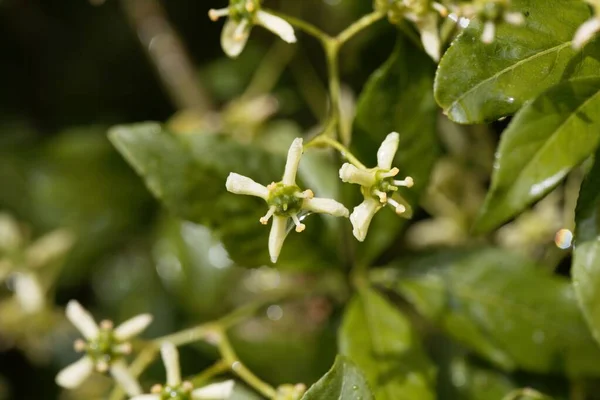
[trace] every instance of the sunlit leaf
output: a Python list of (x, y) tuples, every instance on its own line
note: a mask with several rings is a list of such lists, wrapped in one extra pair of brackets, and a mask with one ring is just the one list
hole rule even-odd
[(308, 390), (302, 398), (302, 400), (370, 400), (374, 399), (366, 381), (360, 370), (351, 362), (342, 356), (338, 356), (331, 370), (325, 375)]

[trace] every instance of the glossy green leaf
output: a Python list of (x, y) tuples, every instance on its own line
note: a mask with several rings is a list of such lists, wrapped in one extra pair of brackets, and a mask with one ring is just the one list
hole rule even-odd
[(593, 153), (600, 139), (600, 78), (585, 78), (562, 83), (550, 89), (520, 110), (502, 135), (496, 159), (491, 188), (478, 220), (475, 225), (476, 230), (482, 232), (491, 230), (522, 211), (532, 203), (546, 194), (560, 183), (567, 173)]
[[(224, 245), (232, 259), (241, 266), (259, 266), (269, 263), (267, 248), (269, 229), (258, 222), (260, 217), (266, 213), (267, 208), (263, 200), (254, 197), (235, 195), (226, 191), (225, 182), (229, 172), (236, 172), (250, 177), (258, 182), (265, 184), (281, 179), (285, 158), (265, 151), (250, 145), (243, 145), (224, 135), (208, 134), (173, 135), (155, 123), (144, 123), (138, 125), (114, 127), (109, 134), (110, 139), (125, 158), (144, 179), (149, 189), (176, 216), (212, 228)], [(334, 251), (326, 240), (322, 240), (322, 219), (318, 216), (311, 216), (306, 220), (307, 230), (300, 235), (292, 231), (286, 240), (278, 265), (282, 267), (305, 268), (331, 267)]]
[(561, 372), (571, 376), (600, 375), (600, 349), (591, 336), (578, 308), (572, 288), (567, 279), (550, 275), (541, 268), (518, 256), (496, 249), (488, 248), (469, 251), (442, 252), (411, 259), (401, 263), (407, 269), (386, 269), (373, 279), (389, 284), (397, 277), (397, 283), (390, 284), (416, 306), (419, 312), (442, 327), (450, 335), (497, 365), (507, 370), (521, 369), (538, 373)]
[(477, 123), (494, 120), (514, 113), (526, 102), (562, 80), (600, 75), (600, 43), (592, 42), (579, 53), (572, 49), (571, 41), (578, 27), (590, 17), (589, 7), (583, 2), (578, 0), (513, 0), (511, 9), (524, 13), (526, 21), (525, 26), (499, 25), (495, 41), (489, 45), (481, 42), (482, 25), (474, 22), (455, 40), (440, 62), (435, 84), (436, 100), (450, 118), (458, 123)]
[(418, 399), (423, 400), (434, 399), (434, 391), (435, 369), (423, 349), (419, 339), (408, 318), (375, 291), (367, 288), (361, 291), (347, 306), (339, 336), (340, 353), (352, 360), (365, 374), (376, 399), (381, 400), (405, 400)]
[[(437, 117), (437, 107), (431, 91), (434, 73), (434, 65), (430, 58), (403, 38), (399, 38), (396, 47), (388, 60), (371, 75), (358, 101), (353, 142), (353, 149), (368, 166), (375, 165), (377, 150), (384, 139), (389, 133), (395, 131), (400, 134), (400, 142), (394, 163), (400, 170), (399, 177), (412, 176), (416, 184), (411, 188), (400, 191), (414, 209), (427, 185), (432, 168), (440, 153), (440, 147), (436, 133)], [(406, 222), (404, 218), (391, 218), (388, 210), (377, 214), (369, 231), (368, 240), (359, 247), (359, 256), (367, 261), (378, 256), (380, 252), (390, 245)]]
[(338, 356), (331, 370), (312, 386), (309, 389), (302, 398), (302, 400), (373, 400), (374, 398), (362, 373), (352, 362), (341, 356)]
[(595, 339), (600, 342), (600, 161), (599, 154), (596, 153), (594, 164), (581, 187), (575, 216), (576, 220), (575, 241), (572, 270), (573, 285), (581, 308)]

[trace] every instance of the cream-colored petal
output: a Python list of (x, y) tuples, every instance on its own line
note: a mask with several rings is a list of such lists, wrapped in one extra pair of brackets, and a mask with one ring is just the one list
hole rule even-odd
[(121, 359), (112, 363), (110, 367), (110, 373), (113, 377), (119, 384), (127, 394), (129, 396), (134, 396), (141, 395), (142, 393), (141, 387), (137, 379), (132, 375), (127, 366)]
[(523, 14), (519, 12), (505, 12), (503, 16), (505, 22), (506, 22), (512, 25), (519, 26), (525, 24), (526, 20)]
[(247, 20), (236, 21), (232, 18), (228, 18), (223, 28), (221, 36), (221, 44), (222, 48), (227, 55), (232, 58), (237, 58), (243, 50), (249, 38), (251, 30), (251, 26)]
[(362, 186), (369, 187), (375, 184), (376, 180), (375, 173), (371, 171), (360, 169), (353, 165), (348, 163), (344, 163), (339, 171), (339, 176), (342, 181), (347, 183), (358, 184)]
[(66, 230), (55, 230), (37, 240), (27, 248), (25, 255), (26, 257), (27, 265), (33, 268), (37, 268), (43, 266), (57, 258), (63, 256), (71, 247), (75, 239), (72, 233)]
[(280, 37), (280, 38), (288, 43), (295, 43), (297, 40), (292, 26), (288, 22), (281, 18), (277, 16), (273, 15), (259, 9), (256, 13), (256, 23), (264, 27)]
[(271, 259), (272, 263), (276, 263), (277, 261), (287, 234), (287, 217), (279, 216), (275, 215), (272, 219), (272, 224), (270, 233), (268, 246)]
[(269, 194), (268, 189), (264, 186), (245, 176), (235, 173), (230, 173), (227, 179), (226, 183), (226, 187), (228, 191), (236, 194), (249, 195), (259, 197), (267, 201)]
[(342, 204), (332, 199), (324, 198), (314, 198), (308, 199), (308, 198), (304, 200), (302, 208), (316, 213), (324, 213), (332, 215), (338, 217), (348, 217), (349, 213), (348, 209)]
[(76, 388), (93, 372), (94, 365), (91, 359), (87, 356), (81, 358), (81, 359), (61, 370), (56, 376), (55, 380), (58, 385), (70, 389)]
[(131, 400), (161, 400), (161, 395), (159, 394), (143, 394), (141, 395), (135, 396), (130, 399)]
[(175, 386), (181, 384), (181, 374), (179, 360), (179, 356), (177, 348), (170, 342), (165, 342), (161, 347), (161, 353), (167, 376), (167, 385), (171, 386)]
[(295, 185), (296, 176), (298, 168), (303, 151), (303, 138), (296, 138), (292, 143), (289, 149), (286, 162), (284, 174), (282, 179), (283, 185)]
[(135, 316), (126, 321), (122, 323), (114, 329), (114, 334), (117, 339), (121, 341), (127, 340), (137, 335), (147, 328), (151, 323), (153, 318), (151, 314), (142, 314)]
[(353, 234), (358, 241), (364, 241), (368, 232), (368, 229), (373, 218), (376, 213), (382, 206), (380, 202), (372, 198), (366, 198), (359, 206), (355, 207), (350, 217), (353, 228)]
[(45, 305), (45, 296), (44, 289), (34, 274), (30, 273), (18, 273), (13, 275), (14, 279), (14, 289), (15, 295), (22, 309), (27, 313), (32, 314), (41, 311)]
[(77, 301), (72, 300), (67, 304), (66, 311), (66, 316), (73, 324), (80, 331), (84, 337), (88, 339), (92, 339), (97, 336), (99, 331), (98, 326), (89, 312), (82, 307)]
[(573, 40), (572, 45), (574, 49), (580, 49), (596, 35), (600, 30), (600, 18), (596, 17), (590, 19), (581, 25), (576, 32)]
[(377, 153), (378, 167), (382, 169), (391, 169), (392, 164), (399, 145), (399, 135), (397, 132), (393, 132), (388, 134), (382, 143)]
[(229, 380), (222, 382), (209, 385), (196, 389), (192, 393), (192, 398), (195, 400), (224, 400), (229, 398), (233, 392), (234, 382), (233, 380)]
[(438, 14), (433, 12), (427, 14), (418, 20), (416, 24), (420, 32), (423, 46), (426, 52), (434, 61), (438, 62), (440, 58), (441, 45), (440, 41), (438, 23)]
[(481, 41), (486, 44), (489, 44), (493, 42), (495, 37), (496, 27), (494, 23), (495, 22), (488, 21), (484, 23), (484, 25), (483, 32), (481, 37)]

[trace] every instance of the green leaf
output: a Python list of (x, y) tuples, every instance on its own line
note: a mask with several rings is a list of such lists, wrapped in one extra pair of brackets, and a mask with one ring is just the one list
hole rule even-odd
[(379, 294), (371, 289), (360, 290), (360, 294), (353, 298), (347, 307), (339, 335), (340, 353), (346, 356), (358, 365), (365, 374), (377, 400), (407, 400), (418, 399), (423, 400), (434, 399), (434, 391), (435, 370), (423, 349), (419, 339), (409, 320)]
[(575, 234), (575, 243), (573, 256), (572, 275), (574, 289), (581, 309), (591, 331), (598, 342), (600, 342), (600, 233), (600, 157), (597, 151), (595, 158), (595, 162), (582, 185), (579, 196), (575, 216), (576, 227)]
[(312, 386), (309, 389), (302, 398), (302, 400), (373, 400), (374, 398), (370, 390), (364, 377), (358, 368), (351, 362), (342, 356), (338, 356), (331, 370)]
[(588, 6), (579, 0), (513, 0), (511, 9), (523, 13), (527, 19), (525, 25), (520, 27), (504, 24), (499, 24), (495, 41), (489, 45), (481, 42), (482, 25), (474, 22), (456, 39), (441, 60), (435, 82), (435, 96), (439, 104), (453, 121), (461, 123), (477, 123), (491, 121), (514, 113), (529, 100), (534, 98), (546, 89), (563, 80), (580, 77), (598, 76), (600, 72), (600, 42), (592, 42), (579, 53), (572, 48), (571, 41), (578, 27), (591, 16)]
[(502, 398), (508, 393), (517, 388), (515, 383), (506, 375), (498, 371), (487, 368), (468, 362), (468, 360), (462, 357), (456, 357), (450, 364), (448, 370), (448, 378), (451, 388), (446, 390), (447, 392), (443, 398), (455, 400), (497, 400)]
[[(115, 127), (108, 133), (112, 142), (125, 158), (144, 179), (149, 189), (175, 216), (210, 227), (223, 243), (231, 258), (241, 266), (260, 266), (269, 263), (267, 248), (269, 229), (258, 222), (260, 217), (266, 213), (267, 208), (263, 200), (248, 196), (233, 195), (225, 190), (225, 182), (229, 172), (237, 172), (264, 184), (280, 180), (285, 160), (282, 156), (270, 153), (250, 145), (243, 145), (224, 135), (210, 134), (195, 134), (175, 135), (165, 131), (157, 123), (145, 123), (136, 125)], [(278, 265), (290, 268), (317, 268), (329, 266), (334, 262), (334, 250), (327, 240), (322, 240), (322, 219), (311, 215), (307, 220), (307, 230), (301, 234), (291, 233), (286, 241)]]
[[(440, 147), (436, 131), (437, 119), (437, 108), (432, 93), (434, 70), (435, 66), (429, 57), (406, 40), (400, 37), (394, 50), (389, 59), (377, 70), (371, 76), (359, 98), (358, 102), (353, 141), (353, 150), (367, 166), (375, 165), (377, 150), (386, 136), (393, 131), (400, 133), (400, 142), (394, 163), (400, 170), (400, 177), (411, 176), (416, 183), (411, 189), (402, 189), (400, 192), (414, 208), (427, 185), (432, 168), (440, 153)], [(402, 218), (391, 218), (389, 213), (383, 211), (377, 214), (370, 229), (368, 240), (359, 247), (360, 257), (368, 261), (376, 257), (391, 244), (407, 221)]]
[(427, 318), (437, 323), (454, 338), (505, 370), (521, 369), (538, 373), (561, 372), (569, 376), (600, 375), (600, 349), (591, 336), (579, 311), (572, 288), (567, 279), (550, 275), (541, 268), (520, 257), (497, 249), (488, 248), (470, 251), (442, 252), (407, 260), (401, 264), (407, 269), (388, 269), (373, 278), (387, 284), (397, 278), (397, 283), (392, 285), (412, 303)]
[(533, 389), (529, 388), (525, 388), (521, 389), (518, 389), (508, 394), (501, 399), (505, 400), (552, 400), (552, 398), (541, 393)]
[(475, 225), (475, 229), (480, 232), (489, 231), (517, 214), (558, 185), (568, 172), (592, 154), (598, 145), (600, 126), (600, 78), (586, 78), (562, 83), (550, 89), (532, 102), (520, 110), (502, 135), (496, 159), (491, 188), (488, 194), (479, 218)]

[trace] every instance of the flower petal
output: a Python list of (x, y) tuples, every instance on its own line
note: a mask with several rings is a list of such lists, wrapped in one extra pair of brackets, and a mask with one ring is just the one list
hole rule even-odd
[(483, 32), (481, 36), (481, 41), (486, 44), (489, 44), (493, 42), (495, 37), (496, 28), (494, 22), (488, 21), (484, 23), (484, 25)]
[(332, 199), (324, 198), (314, 198), (308, 199), (308, 198), (304, 200), (302, 208), (311, 211), (318, 213), (324, 213), (332, 215), (338, 217), (348, 217), (349, 213), (348, 209), (342, 204)]
[(147, 328), (151, 323), (153, 318), (151, 314), (140, 314), (129, 319), (122, 323), (114, 329), (114, 334), (117, 339), (121, 341), (127, 340), (137, 335)]
[(74, 241), (74, 237), (73, 234), (66, 230), (55, 230), (37, 240), (27, 248), (25, 255), (28, 265), (33, 268), (41, 267), (63, 255), (70, 249)]
[(371, 220), (376, 213), (382, 206), (380, 202), (372, 198), (366, 198), (359, 206), (355, 207), (350, 217), (353, 228), (353, 234), (357, 240), (361, 241), (361, 242), (365, 240)]
[(178, 386), (181, 382), (181, 376), (179, 360), (179, 356), (177, 348), (170, 342), (165, 342), (161, 347), (161, 353), (167, 376), (167, 385), (172, 386)]
[(279, 216), (275, 215), (272, 219), (272, 225), (269, 237), (269, 241), (268, 245), (270, 257), (272, 262), (276, 263), (282, 248), (285, 239), (287, 235), (287, 217)]
[(221, 36), (221, 45), (224, 52), (231, 58), (237, 58), (243, 50), (249, 38), (251, 30), (251, 26), (247, 20), (243, 19), (238, 22), (233, 19), (228, 18), (223, 28)]
[(228, 191), (236, 194), (249, 195), (263, 198), (264, 200), (268, 200), (269, 193), (268, 189), (264, 186), (245, 176), (235, 173), (230, 173), (227, 179), (226, 183), (226, 187)]
[(58, 385), (70, 389), (76, 388), (93, 372), (94, 365), (92, 361), (89, 357), (85, 356), (79, 360), (63, 369), (56, 376), (55, 380)]
[(399, 145), (399, 135), (397, 132), (393, 132), (388, 134), (378, 150), (377, 154), (378, 166), (379, 168), (388, 170), (391, 169), (392, 164)]
[(298, 169), (299, 164), (303, 151), (303, 138), (296, 138), (292, 143), (289, 149), (286, 162), (284, 174), (282, 179), (283, 185), (295, 185), (296, 174)]
[(113, 377), (130, 397), (132, 396), (141, 395), (142, 393), (141, 387), (137, 379), (132, 375), (127, 366), (122, 360), (112, 362), (110, 368), (110, 372)]
[(419, 29), (423, 46), (427, 54), (436, 62), (440, 60), (440, 49), (441, 45), (439, 36), (438, 21), (437, 13), (431, 12), (419, 19), (416, 24)]
[(256, 23), (264, 27), (280, 37), (283, 40), (288, 43), (295, 43), (297, 40), (292, 26), (288, 22), (281, 18), (277, 16), (273, 15), (259, 9), (256, 13)]
[(209, 385), (196, 389), (192, 393), (192, 398), (196, 400), (223, 400), (229, 398), (233, 390), (234, 384), (234, 380), (229, 380), (222, 382)]
[(41, 311), (45, 305), (45, 295), (44, 290), (40, 283), (34, 274), (30, 273), (18, 273), (13, 275), (14, 279), (14, 289), (15, 295), (22, 309), (27, 313), (35, 313)]
[(573, 48), (579, 49), (592, 39), (594, 35), (600, 31), (600, 18), (595, 17), (590, 19), (581, 25), (576, 32), (572, 44)]
[(82, 307), (76, 300), (72, 300), (67, 304), (66, 311), (66, 316), (75, 326), (82, 334), (86, 339), (92, 339), (97, 336), (99, 331), (98, 326), (89, 312)]
[(362, 186), (369, 187), (375, 184), (376, 180), (375, 175), (373, 172), (366, 170), (360, 169), (353, 165), (348, 163), (342, 165), (339, 171), (339, 176), (342, 181), (347, 183), (358, 184)]

